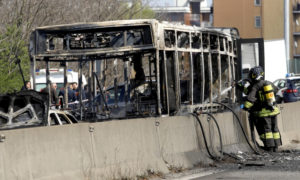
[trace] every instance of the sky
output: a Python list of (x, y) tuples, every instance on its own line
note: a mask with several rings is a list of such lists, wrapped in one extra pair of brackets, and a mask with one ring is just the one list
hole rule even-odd
[[(176, 6), (176, 1), (178, 0), (148, 0), (148, 1), (151, 7), (152, 5), (152, 7), (159, 6)], [(213, 0), (207, 0), (208, 4), (211, 4)], [(181, 1), (183, 0), (179, 0), (177, 1)]]

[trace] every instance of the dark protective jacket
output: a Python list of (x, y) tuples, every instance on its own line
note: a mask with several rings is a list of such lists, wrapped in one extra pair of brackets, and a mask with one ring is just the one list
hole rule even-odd
[(246, 79), (244, 79), (240, 81), (236, 84), (237, 89), (244, 93), (244, 95), (248, 95), (250, 91), (251, 90), (253, 85), (250, 80)]
[(256, 82), (255, 82), (250, 90), (250, 91), (245, 102), (245, 108), (252, 111), (253, 112), (255, 116), (262, 117), (274, 116), (279, 114), (280, 112), (278, 108), (275, 103), (272, 105), (269, 104), (267, 100), (270, 96), (274, 96), (278, 90), (278, 88), (273, 85), (274, 84), (269, 81), (264, 80), (260, 80)]
[[(80, 100), (79, 89), (78, 87), (76, 90), (73, 90), (75, 94), (74, 93), (75, 97), (75, 98), (78, 102)], [(86, 93), (84, 89), (82, 87), (81, 91), (82, 95), (82, 100), (85, 100), (86, 98)]]
[[(68, 90), (68, 101), (69, 103), (72, 102), (76, 101), (75, 93), (74, 90), (69, 87), (67, 88)], [(58, 96), (63, 96), (63, 98), (65, 93), (63, 88), (61, 88)]]

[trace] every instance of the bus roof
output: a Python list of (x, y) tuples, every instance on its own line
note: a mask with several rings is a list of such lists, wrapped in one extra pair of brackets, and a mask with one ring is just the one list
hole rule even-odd
[(149, 24), (158, 23), (158, 21), (154, 19), (139, 19), (137, 20), (126, 20), (110, 21), (96, 22), (92, 22), (82, 23), (84, 22), (70, 24), (66, 24), (47, 26), (39, 27), (34, 30), (54, 30), (52, 31), (59, 30), (79, 30), (97, 28), (102, 27), (100, 28), (107, 27), (114, 27), (130, 25), (130, 26), (135, 25), (144, 25)]

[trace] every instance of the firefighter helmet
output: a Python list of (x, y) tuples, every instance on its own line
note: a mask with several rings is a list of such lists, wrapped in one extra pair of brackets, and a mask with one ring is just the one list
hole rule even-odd
[(257, 81), (263, 79), (264, 73), (262, 67), (258, 66), (251, 68), (249, 72), (249, 77), (251, 80), (255, 80)]

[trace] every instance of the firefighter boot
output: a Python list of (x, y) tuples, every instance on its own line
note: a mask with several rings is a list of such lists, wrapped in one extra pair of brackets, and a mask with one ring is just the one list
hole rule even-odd
[(263, 150), (269, 152), (273, 152), (273, 147), (262, 147)]

